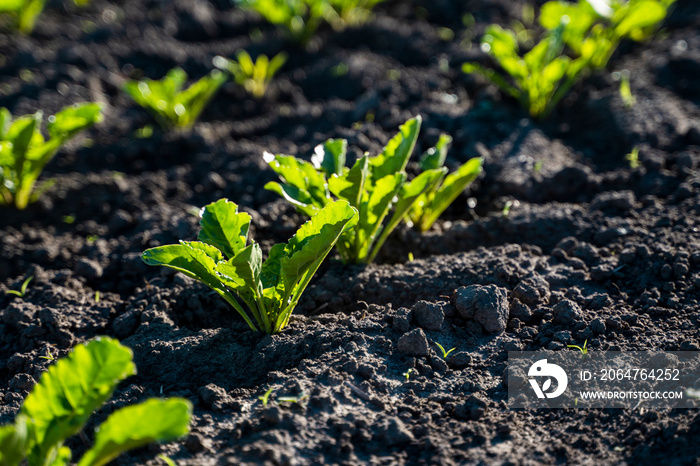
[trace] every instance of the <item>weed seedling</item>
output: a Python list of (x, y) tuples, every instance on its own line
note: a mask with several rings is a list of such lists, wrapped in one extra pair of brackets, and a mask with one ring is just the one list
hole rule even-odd
[(405, 378), (406, 382), (407, 380), (408, 382), (411, 375), (414, 371), (412, 368), (409, 368), (407, 371), (402, 374)]
[(100, 301), (100, 292), (98, 289), (95, 293), (94, 299), (96, 303), (99, 303)]
[(165, 454), (159, 454), (157, 458), (164, 462), (166, 465), (167, 466), (177, 466), (174, 460), (173, 460), (167, 456), (163, 455)]
[(567, 345), (567, 347), (576, 349), (580, 351), (582, 355), (582, 359), (584, 359), (587, 355), (588, 351), (587, 346), (587, 340), (585, 340), (583, 346), (573, 345)]
[(636, 104), (636, 99), (632, 93), (631, 89), (630, 80), (630, 74), (628, 70), (624, 70), (622, 71), (613, 73), (613, 79), (620, 81), (620, 85), (619, 90), (620, 96), (626, 108), (631, 108)]
[(35, 185), (43, 169), (65, 143), (87, 128), (101, 121), (101, 105), (96, 103), (87, 103), (65, 108), (48, 119), (47, 127), (49, 138), (45, 139), (41, 131), (42, 112), (38, 112), (33, 115), (27, 115), (14, 119), (6, 108), (0, 108), (0, 205), (12, 205), (20, 210), (26, 208), (28, 204), (35, 201), (50, 185), (50, 181), (35, 189)]
[(508, 200), (505, 204), (502, 210), (502, 215), (505, 219), (506, 218), (508, 217), (510, 212), (513, 207), (518, 207), (519, 205), (519, 201), (515, 200)]
[(215, 70), (194, 83), (186, 89), (182, 90), (188, 78), (184, 70), (180, 68), (174, 68), (167, 73), (165, 77), (159, 80), (128, 81), (124, 86), (124, 90), (135, 102), (153, 113), (157, 121), (164, 129), (192, 127), (205, 107), (213, 97), (220, 87), (227, 79), (227, 75), (219, 70)]
[(445, 359), (446, 360), (449, 354), (455, 350), (456, 350), (456, 347), (451, 349), (447, 351), (445, 349), (442, 345), (436, 342), (435, 343), (440, 349), (442, 353), (443, 359)]
[[(65, 442), (68, 438), (80, 433), (94, 411), (104, 404), (111, 396), (118, 383), (135, 372), (131, 350), (109, 337), (101, 337), (86, 344), (79, 345), (66, 357), (59, 360), (41, 375), (39, 382), (25, 400), (13, 424), (0, 426), (0, 464), (7, 466), (17, 466), (25, 460), (30, 466), (41, 465), (63, 466), (69, 464), (72, 454)], [(189, 401), (181, 398), (159, 399), (151, 398), (142, 403), (125, 407), (117, 410), (95, 429), (94, 442), (78, 462), (78, 466), (100, 466), (109, 462), (124, 452), (157, 441), (170, 441), (188, 433), (192, 407)]]
[(142, 258), (146, 264), (165, 266), (176, 270), (207, 285), (228, 302), (241, 316), (251, 329), (269, 334), (279, 332), (288, 324), (290, 317), (300, 298), (318, 268), (345, 230), (354, 226), (357, 221), (357, 211), (345, 201), (332, 202), (316, 213), (310, 220), (300, 227), (288, 243), (275, 244), (264, 262), (260, 246), (254, 242), (247, 245), (251, 216), (245, 213), (239, 213), (237, 205), (224, 198), (205, 207), (201, 212), (199, 241), (182, 241), (178, 244), (157, 247), (144, 251)]
[(55, 359), (50, 349), (50, 348), (47, 347), (46, 350), (46, 355), (42, 356), (39, 356), (39, 358), (51, 361), (54, 361)]
[(298, 396), (294, 397), (292, 396), (278, 397), (277, 400), (279, 402), (284, 402), (296, 404), (300, 404), (308, 398), (308, 394), (303, 393)]
[(232, 74), (235, 82), (240, 85), (255, 98), (260, 99), (266, 94), (268, 86), (276, 74), (286, 61), (287, 57), (285, 53), (280, 53), (270, 59), (265, 55), (259, 55), (254, 62), (250, 55), (244, 49), (238, 52), (235, 60), (218, 56), (214, 58), (213, 63), (218, 68), (227, 71)]
[(23, 298), (25, 297), (27, 290), (29, 284), (34, 277), (30, 276), (24, 280), (21, 286), (19, 291), (17, 290), (10, 290), (6, 291), (6, 294), (18, 296), (18, 297)]
[(633, 147), (632, 151), (625, 156), (625, 158), (629, 163), (630, 168), (634, 170), (635, 169), (639, 168), (641, 166), (641, 162), (639, 160), (639, 150), (637, 146), (636, 146), (634, 147)]
[(263, 406), (267, 406), (268, 403), (271, 395), (273, 392), (274, 388), (269, 388), (263, 395), (258, 397), (258, 399), (262, 402)]

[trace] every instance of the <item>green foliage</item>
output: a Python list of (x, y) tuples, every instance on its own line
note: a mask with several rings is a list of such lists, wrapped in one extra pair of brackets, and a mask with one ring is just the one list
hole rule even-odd
[(33, 276), (29, 276), (28, 278), (24, 280), (21, 286), (19, 291), (17, 290), (10, 290), (6, 291), (6, 294), (14, 295), (19, 297), (23, 299), (26, 294), (27, 290), (29, 284), (34, 277)]
[[(462, 68), (464, 72), (481, 74), (489, 79), (504, 92), (519, 100), (522, 106), (528, 110), (532, 117), (541, 118), (547, 117), (573, 86), (592, 72), (604, 68), (621, 41), (625, 39), (640, 41), (651, 36), (665, 17), (670, 6), (675, 0), (613, 0), (609, 2), (591, 2), (580, 0), (576, 3), (550, 1), (543, 5), (539, 20), (545, 31), (537, 44), (525, 53), (521, 55), (516, 33), (496, 25), (490, 25), (482, 39), (482, 49), (491, 55), (510, 79), (494, 70), (475, 63), (465, 63)], [(565, 52), (568, 46), (570, 56)]]
[(218, 68), (225, 70), (231, 73), (236, 83), (242, 86), (245, 90), (256, 98), (261, 98), (265, 95), (268, 86), (275, 75), (284, 64), (287, 58), (286, 54), (282, 52), (270, 59), (265, 55), (259, 55), (254, 62), (250, 55), (244, 49), (238, 52), (235, 60), (229, 59), (219, 56), (215, 57), (214, 61), (214, 65)]
[(335, 30), (340, 30), (349, 25), (356, 25), (365, 22), (371, 15), (371, 10), (375, 5), (384, 0), (238, 0), (239, 4), (244, 8), (255, 11), (267, 21), (283, 28), (290, 38), (303, 45), (307, 44), (313, 37), (320, 25), (327, 21)]
[[(118, 383), (135, 372), (131, 350), (109, 337), (101, 337), (86, 344), (79, 345), (65, 358), (60, 359), (42, 375), (39, 382), (25, 400), (14, 424), (0, 427), (0, 466), (17, 466), (25, 458), (29, 466), (66, 466), (71, 458), (71, 451), (64, 443), (66, 439), (80, 432), (93, 412), (109, 399)], [(172, 440), (187, 434), (191, 413), (191, 404), (186, 399), (171, 398), (165, 400), (153, 399), (115, 411), (96, 429), (95, 442), (79, 461), (77, 466), (102, 466), (125, 451), (145, 445), (151, 442)]]
[[(267, 258), (263, 263), (261, 248), (256, 242), (246, 245), (251, 216), (237, 211), (237, 205), (224, 198), (205, 207), (201, 213), (199, 241), (189, 242), (180, 240), (180, 244), (157, 247), (146, 250), (141, 257), (147, 265), (160, 265), (172, 268), (207, 285), (232, 305), (252, 329), (267, 333), (278, 333), (286, 326), (293, 311), (309, 282), (344, 230), (353, 226), (357, 218), (357, 212), (346, 202), (341, 201), (329, 203), (300, 228), (287, 244), (278, 244), (272, 247)], [(247, 307), (247, 312), (235, 297), (240, 299)]]
[(84, 103), (65, 108), (55, 115), (49, 118), (47, 126), (49, 139), (45, 139), (41, 132), (42, 112), (17, 118), (13, 121), (12, 116), (6, 108), (0, 108), (0, 205), (13, 205), (18, 209), (23, 209), (36, 200), (47, 186), (35, 190), (35, 184), (43, 169), (65, 143), (80, 132), (101, 120), (101, 105), (96, 103)]
[(312, 39), (318, 28), (331, 13), (330, 5), (327, 0), (239, 0), (239, 4), (244, 8), (255, 11), (270, 23), (282, 28), (291, 39), (300, 44), (305, 45)]
[(160, 80), (145, 79), (141, 81), (130, 81), (125, 84), (124, 90), (135, 102), (151, 111), (160, 125), (166, 130), (175, 127), (182, 128), (190, 128), (196, 121), (205, 107), (213, 97), (219, 88), (227, 79), (227, 75), (219, 70), (213, 71), (184, 90), (182, 90), (187, 80), (187, 74), (180, 68), (174, 68), (167, 73), (165, 77)]
[(422, 232), (428, 231), (439, 217), (452, 203), (478, 176), (482, 171), (483, 158), (472, 158), (452, 173), (448, 174), (444, 164), (449, 146), (453, 139), (448, 135), (444, 134), (440, 136), (437, 145), (429, 150), (421, 157), (421, 167), (423, 171), (440, 169), (444, 174), (422, 194), (418, 198), (413, 204), (408, 214), (408, 220)]
[[(345, 167), (347, 140), (330, 139), (317, 147), (311, 163), (290, 156), (265, 154), (266, 160), (272, 169), (279, 175), (281, 183), (273, 182), (266, 184), (265, 188), (278, 194), (297, 207), (298, 210), (310, 216), (334, 199), (344, 199), (359, 211), (359, 220), (355, 227), (346, 231), (336, 245), (343, 261), (350, 263), (371, 263), (387, 238), (400, 222), (407, 219), (415, 204), (421, 200), (432, 210), (422, 209), (416, 214), (419, 219), (427, 218), (426, 222), (434, 220), (454, 198), (452, 193), (462, 181), (451, 178), (445, 179), (447, 169), (443, 167), (425, 169), (422, 173), (408, 182), (405, 168), (416, 143), (422, 119), (418, 116), (402, 125), (398, 134), (392, 138), (380, 154), (374, 157), (364, 154), (351, 168)], [(440, 192), (442, 179), (445, 190)]]
[(13, 28), (16, 28), (21, 34), (29, 34), (33, 31), (37, 19), (43, 10), (47, 0), (2, 0), (0, 3), (0, 15), (5, 15), (9, 16)]

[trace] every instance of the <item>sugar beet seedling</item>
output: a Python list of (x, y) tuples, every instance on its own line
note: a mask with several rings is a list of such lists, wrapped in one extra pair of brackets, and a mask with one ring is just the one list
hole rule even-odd
[[(447, 168), (443, 167), (444, 158), (432, 161), (434, 167), (424, 166), (424, 172), (408, 182), (405, 169), (415, 146), (422, 121), (419, 115), (402, 124), (398, 133), (388, 143), (379, 155), (372, 157), (366, 154), (355, 162), (352, 168), (346, 167), (347, 141), (342, 139), (330, 139), (318, 146), (310, 162), (290, 156), (265, 153), (264, 159), (278, 175), (282, 183), (272, 182), (266, 184), (265, 188), (278, 194), (303, 213), (310, 216), (335, 199), (345, 200), (359, 212), (358, 224), (344, 232), (337, 244), (337, 249), (345, 263), (372, 263), (388, 237), (401, 222), (408, 220), (410, 215), (423, 226), (428, 228), (456, 197), (480, 169), (481, 161), (468, 163), (470, 172), (465, 178), (464, 174), (446, 176)], [(442, 155), (448, 142), (444, 139), (440, 139), (444, 142), (439, 150)]]
[[(178, 244), (157, 247), (146, 250), (141, 256), (146, 264), (170, 267), (205, 284), (226, 300), (242, 317), (251, 329), (269, 334), (279, 332), (288, 324), (289, 319), (303, 292), (318, 268), (345, 230), (353, 227), (357, 219), (357, 211), (343, 200), (328, 204), (297, 230), (296, 234), (286, 244), (282, 243), (272, 247), (267, 258), (263, 263), (261, 247), (254, 242), (246, 246), (251, 218), (247, 213), (239, 213), (236, 204), (222, 198), (201, 210), (199, 241), (182, 241)], [(239, 303), (238, 298), (246, 306), (247, 310)]]
[[(13, 424), (0, 426), (0, 466), (17, 466), (21, 463), (30, 466), (67, 466), (71, 460), (72, 452), (64, 443), (68, 438), (80, 433), (94, 411), (104, 404), (111, 396), (118, 383), (136, 373), (131, 350), (109, 337), (100, 337), (86, 344), (78, 345), (67, 357), (60, 359), (45, 372), (25, 400)], [(96, 430), (93, 446), (85, 452), (76, 466), (103, 466), (124, 452), (157, 441), (173, 440), (186, 434), (189, 430), (192, 407), (188, 400), (180, 398), (159, 399), (151, 398), (142, 403), (121, 408), (112, 413)]]
[(45, 139), (41, 131), (43, 116), (42, 112), (38, 112), (33, 115), (27, 115), (13, 119), (9, 111), (0, 107), (0, 205), (11, 205), (20, 210), (25, 208), (34, 201), (49, 187), (51, 183), (45, 183), (37, 188), (36, 183), (45, 166), (49, 163), (64, 144), (85, 129), (101, 121), (101, 105), (97, 103), (84, 103), (64, 108), (48, 119), (47, 127), (49, 138)]
[(217, 92), (219, 88), (228, 78), (224, 72), (216, 70), (198, 80), (187, 88), (182, 90), (188, 78), (186, 72), (180, 68), (174, 68), (167, 73), (165, 77), (160, 80), (145, 79), (141, 81), (128, 81), (124, 86), (124, 90), (135, 102), (153, 113), (157, 121), (163, 129), (180, 128), (188, 128), (192, 127), (203, 110)]

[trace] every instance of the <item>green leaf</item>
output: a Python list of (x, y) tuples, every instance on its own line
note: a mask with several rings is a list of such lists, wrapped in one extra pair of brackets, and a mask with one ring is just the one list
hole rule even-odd
[(421, 168), (424, 171), (443, 167), (449, 147), (452, 141), (452, 137), (446, 134), (441, 134), (437, 143), (436, 146), (431, 148), (423, 154), (420, 160)]
[(403, 171), (395, 174), (387, 176), (377, 181), (369, 195), (361, 202), (359, 210), (359, 218), (356, 233), (356, 240), (357, 256), (356, 260), (365, 262), (370, 255), (372, 247), (379, 231), (381, 230), (384, 218), (387, 216), (393, 202), (406, 178), (406, 174)]
[(159, 265), (169, 267), (201, 282), (216, 290), (220, 290), (220, 281), (215, 272), (216, 264), (224, 260), (221, 251), (215, 247), (204, 243), (180, 241), (180, 244), (162, 246), (149, 249), (142, 253), (142, 260), (149, 265)]
[(311, 160), (314, 165), (317, 169), (322, 169), (328, 177), (335, 175), (342, 176), (345, 165), (347, 150), (347, 141), (344, 139), (329, 139), (322, 145), (318, 145), (315, 149), (315, 153)]
[(275, 182), (268, 182), (264, 187), (265, 189), (276, 193), (292, 204), (297, 207), (297, 209), (309, 216), (313, 215), (319, 210), (318, 206), (314, 205), (314, 201), (308, 191), (286, 184), (282, 184)]
[(394, 175), (404, 170), (412, 153), (416, 143), (422, 120), (420, 116), (416, 116), (405, 123), (400, 127), (399, 133), (394, 136), (388, 143), (379, 155), (370, 159), (371, 171), (371, 179), (373, 184), (390, 175)]
[(47, 126), (50, 137), (66, 140), (74, 136), (79, 132), (101, 121), (101, 116), (102, 106), (98, 103), (84, 103), (65, 108), (53, 116), (49, 118)]
[(12, 116), (8, 109), (3, 107), (4, 108), (0, 108), (0, 140), (6, 139), (7, 132), (11, 125), (12, 120)]
[(470, 184), (478, 177), (482, 170), (483, 159), (478, 157), (471, 159), (464, 164), (455, 172), (451, 173), (447, 176), (438, 190), (432, 198), (428, 206), (424, 208), (425, 214), (420, 221), (419, 227), (421, 231), (427, 231), (447, 208), (466, 188)]
[(435, 187), (447, 172), (447, 168), (442, 167), (425, 171), (408, 183), (402, 184), (392, 217), (384, 228), (369, 258), (369, 262), (372, 262), (388, 237), (396, 227), (408, 214), (411, 209), (418, 200)]
[(648, 28), (653, 28), (665, 18), (667, 13), (666, 8), (657, 0), (630, 2), (629, 11), (615, 28), (616, 35), (620, 37), (628, 37), (638, 41), (644, 39), (648, 35), (644, 30)]
[(340, 200), (330, 203), (299, 228), (296, 233), (289, 241), (284, 250), (284, 256), (280, 259), (282, 277), (286, 298), (284, 304), (289, 304), (277, 318), (274, 331), (278, 331), (285, 326), (293, 309), (315, 272), (333, 247), (342, 233), (357, 221), (357, 212), (348, 202)]
[(328, 181), (329, 191), (338, 198), (348, 201), (354, 208), (359, 208), (363, 193), (369, 177), (370, 173), (369, 157), (366, 155), (356, 161), (353, 167), (341, 175), (333, 175)]
[(331, 200), (328, 194), (326, 180), (323, 174), (314, 167), (313, 164), (291, 156), (280, 155), (274, 156), (267, 154), (265, 157), (271, 169), (277, 173), (285, 184), (289, 185), (309, 194), (313, 204), (317, 208), (321, 208)]
[(233, 258), (226, 262), (219, 263), (216, 268), (216, 271), (223, 280), (226, 286), (243, 296), (247, 296), (251, 298), (258, 298), (262, 293), (262, 287), (260, 281), (260, 277), (262, 265), (262, 251), (257, 243), (253, 243), (241, 251)]
[(143, 403), (126, 407), (118, 410), (109, 416), (97, 429), (93, 447), (84, 454), (77, 466), (101, 466), (108, 463), (122, 453), (132, 449), (140, 447), (155, 441), (170, 441), (178, 438), (188, 433), (192, 409), (192, 405), (188, 400), (180, 398), (171, 398), (166, 400), (150, 399)]
[(52, 456), (51, 452), (56, 450), (64, 440), (80, 431), (94, 410), (101, 406), (111, 395), (117, 384), (122, 380), (136, 372), (132, 359), (132, 351), (117, 341), (107, 337), (101, 337), (85, 345), (79, 345), (65, 358), (59, 360), (42, 375), (38, 383), (24, 401), (20, 412), (27, 417), (30, 440), (32, 444), (29, 456), (30, 464), (45, 464), (38, 459)]
[(0, 426), (0, 465), (5, 466), (17, 466), (26, 457), (28, 445), (26, 419), (24, 415), (18, 415), (14, 423), (16, 424)]
[(202, 209), (200, 222), (201, 230), (198, 236), (199, 240), (217, 248), (228, 258), (233, 258), (242, 249), (246, 247), (247, 238), (251, 219), (250, 215), (246, 213), (238, 213), (238, 207), (235, 203), (231, 202), (226, 199), (221, 199), (208, 205)]

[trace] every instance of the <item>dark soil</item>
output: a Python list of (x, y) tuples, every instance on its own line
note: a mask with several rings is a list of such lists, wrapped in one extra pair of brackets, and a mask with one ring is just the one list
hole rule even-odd
[[(106, 121), (60, 153), (43, 174), (57, 184), (27, 211), (0, 210), (0, 423), (11, 422), (31, 386), (50, 363), (40, 357), (48, 350), (63, 356), (76, 344), (98, 335), (112, 335), (133, 349), (139, 373), (118, 387), (112, 402), (92, 419), (88, 432), (114, 408), (155, 396), (185, 396), (195, 404), (192, 432), (184, 441), (141, 449), (119, 459), (116, 464), (162, 464), (155, 454), (162, 451), (182, 465), (245, 464), (696, 464), (700, 455), (700, 417), (696, 410), (508, 410), (503, 376), (508, 351), (564, 348), (587, 340), (590, 350), (700, 350), (700, 33), (700, 3), (680, 0), (658, 37), (648, 44), (624, 43), (609, 65), (609, 71), (629, 69), (636, 106), (626, 109), (608, 71), (582, 83), (547, 123), (535, 122), (483, 81), (458, 72), (464, 60), (483, 60), (477, 40), (492, 21), (505, 25), (518, 18), (524, 1), (391, 0), (378, 6), (375, 20), (362, 27), (337, 33), (324, 29), (306, 52), (284, 41), (273, 28), (222, 0), (95, 0), (84, 11), (59, 0), (51, 1), (31, 38), (0, 33), (0, 103), (17, 115), (43, 110), (47, 115), (77, 101), (97, 100), (105, 104)], [(319, 271), (286, 331), (272, 337), (253, 334), (220, 297), (184, 276), (142, 264), (139, 254), (148, 247), (194, 238), (198, 230), (194, 209), (225, 196), (253, 215), (254, 237), (266, 247), (289, 238), (303, 218), (261, 186), (274, 178), (261, 159), (264, 150), (308, 157), (315, 145), (329, 137), (347, 137), (354, 157), (367, 149), (375, 154), (405, 120), (417, 113), (425, 119), (418, 149), (427, 149), (443, 131), (455, 137), (447, 162), (453, 167), (473, 156), (485, 156), (485, 173), (424, 237), (405, 229), (392, 235), (376, 266), (345, 266), (333, 258)], [(284, 49), (290, 58), (265, 99), (254, 102), (232, 83), (224, 86), (190, 134), (156, 134), (145, 140), (133, 135), (153, 119), (119, 90), (127, 77), (159, 77), (178, 64), (195, 79), (207, 73), (215, 55), (232, 56), (239, 48), (270, 55)], [(479, 323), (460, 317), (454, 299), (473, 284), (498, 297), (502, 318)], [(275, 396), (308, 395), (301, 403), (261, 403), (257, 398), (273, 386)], [(24, 300), (4, 294), (32, 274), (34, 279)], [(642, 167), (631, 169), (624, 155), (638, 146)], [(435, 343), (456, 349), (444, 362)], [(88, 444), (78, 438), (70, 445), (78, 455)], [(477, 24), (465, 29), (461, 17), (472, 13)], [(454, 40), (446, 41), (443, 27), (454, 30)], [(333, 73), (342, 62), (348, 74)], [(517, 201), (505, 216), (506, 201)]]

